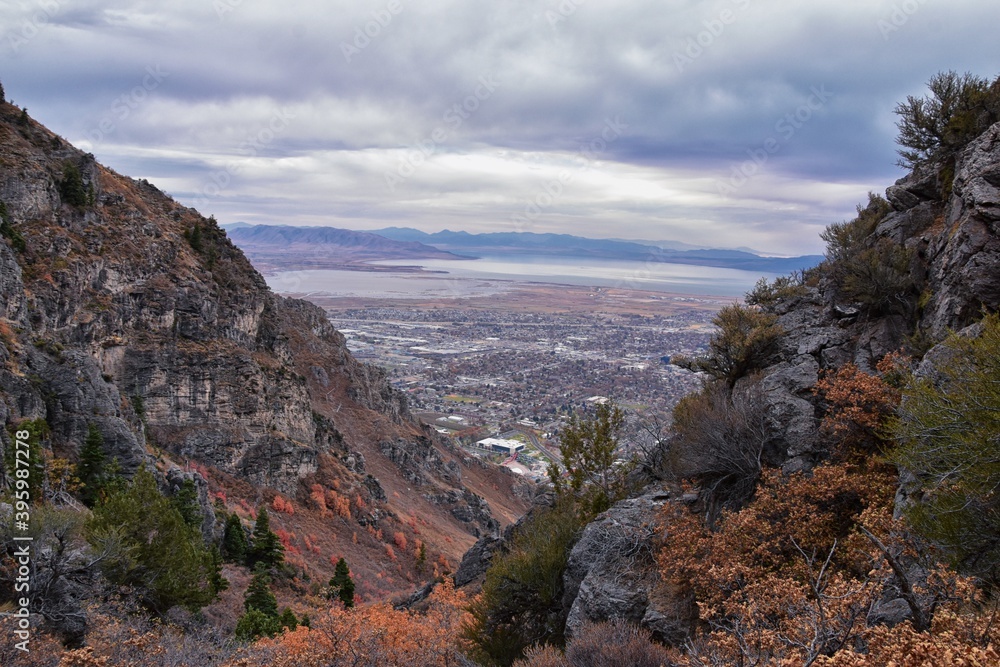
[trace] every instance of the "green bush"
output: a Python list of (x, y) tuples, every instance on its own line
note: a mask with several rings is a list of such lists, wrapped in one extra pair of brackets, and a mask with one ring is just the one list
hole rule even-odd
[(923, 484), (924, 498), (910, 507), (908, 514), (915, 527), (928, 538), (945, 549), (959, 568), (995, 582), (1000, 582), (1000, 455), (1000, 316), (992, 313), (983, 320), (981, 333), (974, 338), (952, 334), (944, 343), (948, 352), (936, 369), (940, 377), (912, 379), (904, 390), (898, 417), (890, 426), (899, 444), (890, 457), (900, 466), (914, 473)]
[[(955, 158), (969, 143), (1000, 119), (1000, 77), (991, 83), (987, 80), (968, 73), (960, 75), (953, 71), (935, 74), (927, 84), (931, 95), (921, 98), (908, 96), (906, 102), (897, 105), (895, 112), (899, 117), (897, 124), (899, 131), (897, 141), (901, 147), (899, 164), (909, 170), (932, 164), (946, 172), (950, 167), (952, 178)], [(950, 178), (944, 178), (942, 185), (944, 195), (950, 190)]]
[(260, 638), (273, 636), (281, 632), (281, 620), (276, 616), (270, 616), (255, 608), (251, 608), (238, 619), (234, 634), (237, 639), (248, 642), (252, 642)]
[(821, 268), (829, 279), (835, 296), (859, 305), (870, 315), (883, 315), (894, 312), (905, 313), (913, 307), (917, 298), (917, 289), (909, 271), (912, 259), (910, 251), (886, 238), (878, 238), (874, 233), (878, 225), (891, 211), (890, 203), (881, 196), (869, 193), (869, 201), (866, 207), (857, 206), (858, 216), (850, 221), (832, 224), (820, 236), (827, 243), (826, 258)]
[(62, 198), (63, 202), (68, 204), (76, 208), (81, 208), (87, 205), (90, 200), (88, 190), (84, 185), (81, 173), (78, 167), (70, 162), (64, 164), (62, 177), (58, 184), (59, 193)]
[(565, 614), (562, 603), (564, 574), (569, 553), (584, 525), (575, 507), (566, 501), (539, 512), (517, 530), (507, 551), (494, 556), (486, 575), (481, 596), (474, 601), (470, 608), (473, 619), (464, 633), (472, 648), (472, 657), (485, 664), (507, 666), (522, 657), (526, 648), (539, 644), (564, 644)]
[(698, 372), (704, 372), (716, 379), (723, 381), (730, 387), (734, 386), (737, 380), (765, 367), (777, 349), (777, 345), (784, 331), (776, 322), (777, 316), (754, 307), (737, 304), (732, 304), (721, 309), (712, 322), (719, 330), (709, 342), (709, 355), (694, 359), (680, 357), (673, 360), (674, 364)]
[(0, 236), (9, 240), (12, 248), (20, 253), (26, 251), (26, 242), (23, 236), (17, 229), (13, 227), (9, 213), (4, 202), (0, 200)]
[(808, 292), (805, 286), (805, 278), (803, 272), (797, 271), (788, 276), (778, 276), (770, 283), (765, 277), (761, 277), (750, 292), (746, 293), (744, 300), (746, 304), (766, 308), (773, 307), (779, 303), (803, 296)]
[(102, 564), (104, 574), (113, 584), (133, 586), (139, 590), (144, 604), (153, 611), (161, 613), (178, 604), (196, 610), (215, 599), (217, 590), (213, 577), (216, 573), (211, 552), (204, 546), (200, 531), (189, 526), (172, 501), (160, 493), (152, 473), (141, 467), (127, 487), (117, 488), (95, 507), (87, 525), (88, 541), (109, 554)]

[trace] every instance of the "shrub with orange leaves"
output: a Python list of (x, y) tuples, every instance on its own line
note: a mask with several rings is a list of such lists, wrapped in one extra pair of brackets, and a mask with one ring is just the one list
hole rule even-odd
[[(676, 504), (668, 509), (666, 537), (659, 559), (663, 578), (678, 590), (687, 591), (696, 606), (701, 625), (693, 628), (687, 651), (674, 651), (673, 660), (677, 665), (733, 664), (858, 666), (863, 665), (988, 664), (996, 631), (974, 608), (981, 603), (972, 584), (943, 567), (933, 569), (915, 543), (908, 540), (905, 526), (892, 518), (894, 475), (870, 462), (864, 467), (844, 463), (817, 467), (811, 475), (766, 473), (756, 496), (742, 511), (724, 512), (713, 533), (701, 517)], [(905, 598), (915, 620), (890, 628), (868, 623), (871, 611), (888, 595)], [(940, 659), (924, 662), (904, 660), (910, 645), (922, 647)], [(916, 583), (900, 564), (903, 557), (919, 564), (928, 575)], [(932, 621), (930, 632), (920, 632), (917, 621)], [(945, 656), (967, 656), (967, 661), (950, 662)]]
[(823, 395), (829, 406), (821, 424), (821, 430), (836, 441), (839, 455), (846, 456), (856, 453), (882, 452), (886, 441), (885, 426), (899, 404), (901, 396), (899, 388), (900, 377), (909, 363), (909, 359), (897, 353), (890, 353), (877, 363), (878, 374), (870, 374), (860, 370), (854, 363), (847, 363), (834, 372), (826, 371), (815, 385), (814, 393)]
[(455, 588), (450, 580), (439, 584), (428, 599), (427, 609), (421, 613), (394, 609), (386, 603), (343, 610), (337, 605), (311, 619), (311, 628), (300, 627), (273, 639), (263, 639), (254, 646), (244, 664), (248, 667), (271, 665), (278, 667), (346, 667), (350, 665), (419, 665), (423, 667), (449, 667), (460, 664), (462, 647), (457, 638), (468, 617), (466, 596)]
[(332, 490), (326, 493), (326, 505), (338, 516), (345, 519), (349, 519), (351, 515), (350, 499)]
[(405, 550), (408, 542), (405, 534), (400, 531), (396, 531), (393, 536), (393, 541), (396, 546), (401, 550)]
[(313, 484), (310, 488), (310, 499), (320, 512), (321, 517), (326, 517), (328, 513), (328, 507), (326, 501), (326, 493), (323, 487), (319, 484)]
[(293, 501), (286, 499), (279, 495), (276, 495), (272, 502), (272, 507), (275, 511), (282, 512), (289, 515), (294, 515), (295, 511)]

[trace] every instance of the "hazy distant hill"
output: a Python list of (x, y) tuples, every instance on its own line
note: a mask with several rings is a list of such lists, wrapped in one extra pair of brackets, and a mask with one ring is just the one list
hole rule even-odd
[(459, 255), (415, 241), (395, 240), (376, 234), (329, 227), (303, 227), (264, 225), (247, 225), (238, 223), (226, 227), (227, 234), (247, 255), (259, 269), (335, 268), (377, 259), (462, 259)]
[(517, 232), (504, 232), (473, 234), (462, 231), (455, 232), (447, 230), (430, 234), (411, 228), (390, 227), (371, 232), (396, 241), (418, 242), (461, 254), (528, 254), (685, 264), (778, 273), (784, 273), (817, 265), (824, 258), (818, 254), (787, 258), (765, 257), (741, 250), (715, 249), (675, 249), (616, 239), (594, 239), (564, 234)]

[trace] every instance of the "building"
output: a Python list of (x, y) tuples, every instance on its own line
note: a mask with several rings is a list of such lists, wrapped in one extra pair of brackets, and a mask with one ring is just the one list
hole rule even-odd
[(490, 437), (477, 441), (476, 446), (498, 453), (511, 456), (525, 449), (524, 443), (514, 440), (508, 439), (494, 438)]

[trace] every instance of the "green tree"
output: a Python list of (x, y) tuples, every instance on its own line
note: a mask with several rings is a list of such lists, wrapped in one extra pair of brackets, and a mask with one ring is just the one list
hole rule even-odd
[(244, 596), (244, 605), (246, 610), (256, 609), (271, 617), (278, 617), (278, 608), (276, 599), (270, 588), (271, 579), (266, 570), (261, 564), (255, 568), (253, 576)]
[(737, 304), (732, 304), (721, 309), (712, 320), (718, 331), (709, 342), (709, 355), (695, 359), (675, 358), (673, 364), (699, 372), (704, 372), (732, 387), (740, 379), (764, 367), (776, 350), (778, 341), (785, 331), (776, 322), (777, 316), (752, 307)]
[(422, 572), (427, 560), (426, 547), (425, 543), (421, 541), (418, 550), (415, 563), (416, 569)]
[(562, 646), (565, 642), (566, 610), (563, 603), (564, 577), (569, 554), (585, 523), (574, 504), (565, 497), (553, 507), (537, 511), (514, 533), (507, 551), (494, 556), (485, 578), (481, 595), (470, 606), (472, 620), (463, 634), (471, 647), (471, 657), (483, 664), (508, 666), (523, 656), (526, 648), (539, 644)]
[(566, 473), (553, 464), (548, 470), (556, 492), (555, 506), (534, 512), (515, 533), (506, 552), (495, 555), (487, 572), (481, 595), (471, 607), (473, 620), (464, 636), (472, 643), (474, 658), (490, 665), (510, 665), (522, 656), (526, 647), (541, 643), (563, 646), (567, 610), (563, 604), (563, 579), (569, 555), (583, 528), (592, 518), (626, 496), (630, 490), (629, 478), (634, 462), (619, 460), (619, 446), (626, 419), (624, 411), (612, 402), (597, 406), (593, 418), (585, 419), (574, 416), (561, 435), (561, 450)]
[(276, 534), (270, 530), (267, 508), (262, 506), (259, 510), (252, 533), (252, 538), (247, 554), (247, 566), (254, 567), (261, 562), (266, 568), (276, 567), (284, 563), (284, 548)]
[(221, 593), (229, 588), (229, 581), (223, 576), (222, 569), (223, 562), (220, 551), (217, 545), (213, 544), (209, 549), (208, 567), (209, 575), (209, 582), (211, 589), (217, 593)]
[(152, 610), (161, 613), (178, 604), (195, 610), (214, 600), (217, 592), (212, 580), (213, 566), (211, 552), (204, 546), (200, 532), (188, 526), (174, 504), (159, 492), (154, 476), (144, 468), (139, 469), (128, 486), (114, 489), (104, 501), (97, 504), (87, 524), (88, 540), (100, 549), (109, 549), (109, 545), (116, 547), (103, 564), (104, 575), (114, 584), (135, 586), (139, 590), (143, 603)]
[(250, 642), (262, 637), (276, 635), (282, 630), (278, 617), (268, 615), (255, 608), (251, 608), (238, 619), (234, 634), (238, 640)]
[(199, 222), (197, 220), (191, 230), (186, 234), (191, 248), (200, 254), (203, 250), (203, 235), (202, 228)]
[(247, 557), (248, 545), (246, 536), (240, 519), (235, 513), (228, 516), (225, 524), (222, 548), (222, 555), (226, 561), (241, 564), (245, 564)]
[(63, 175), (58, 185), (60, 194), (64, 202), (76, 208), (80, 208), (88, 204), (89, 199), (87, 190), (84, 185), (81, 173), (78, 167), (71, 162), (66, 162), (63, 169)]
[(104, 443), (102, 434), (95, 424), (88, 422), (88, 431), (80, 451), (80, 459), (78, 467), (78, 475), (83, 487), (80, 493), (82, 501), (89, 507), (93, 507), (100, 497), (106, 482), (106, 456), (104, 450)]
[(628, 476), (634, 467), (633, 463), (618, 459), (620, 452), (620, 438), (625, 425), (625, 412), (612, 402), (597, 406), (595, 417), (591, 419), (582, 419), (574, 415), (569, 423), (560, 434), (560, 446), (567, 477), (564, 481), (560, 469), (555, 463), (549, 469), (549, 476), (558, 494), (568, 493), (572, 496), (583, 517), (590, 518), (609, 508), (614, 502), (628, 495)]
[(899, 117), (897, 124), (899, 131), (897, 142), (901, 145), (899, 165), (910, 169), (933, 163), (946, 169), (953, 166), (954, 158), (967, 144), (1000, 119), (1000, 78), (991, 83), (986, 79), (967, 73), (960, 75), (952, 70), (934, 75), (927, 84), (931, 95), (921, 98), (908, 96), (906, 102), (897, 105), (895, 112)]
[(278, 619), (281, 626), (283, 628), (293, 631), (299, 626), (299, 620), (291, 609), (286, 607), (282, 612)]
[(335, 567), (335, 572), (329, 583), (330, 591), (330, 597), (337, 597), (346, 608), (352, 608), (354, 605), (354, 597), (355, 585), (351, 576), (348, 564), (342, 556), (338, 561)]
[(245, 613), (239, 619), (234, 633), (238, 639), (249, 641), (265, 636), (272, 636), (281, 632), (283, 626), (282, 622), (287, 620), (284, 615), (279, 616), (276, 598), (270, 588), (271, 580), (264, 565), (259, 563), (255, 568), (253, 576), (244, 596)]
[(172, 502), (180, 513), (186, 524), (196, 530), (200, 530), (202, 523), (203, 517), (200, 505), (198, 501), (198, 494), (196, 486), (192, 479), (185, 479), (181, 486), (172, 498)]
[(898, 417), (890, 426), (899, 445), (890, 455), (897, 464), (917, 475), (924, 488), (924, 499), (910, 506), (908, 514), (915, 527), (927, 537), (945, 549), (960, 568), (996, 582), (1000, 579), (1000, 396), (1000, 315), (990, 313), (981, 323), (981, 330), (977, 336), (951, 335), (944, 343), (946, 354), (939, 358), (935, 368), (938, 378), (913, 378), (904, 389)]

